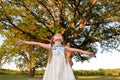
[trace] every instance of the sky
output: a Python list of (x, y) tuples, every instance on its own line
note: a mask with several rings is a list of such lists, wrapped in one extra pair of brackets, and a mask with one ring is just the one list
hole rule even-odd
[[(101, 50), (99, 46), (99, 49), (96, 55), (96, 58), (94, 58), (94, 57), (89, 60), (89, 61), (90, 62), (86, 61), (82, 63), (80, 62), (76, 62), (73, 58), (73, 62), (74, 64), (72, 68), (75, 70), (97, 70), (101, 68), (104, 69), (109, 69), (120, 68), (120, 61), (119, 63), (120, 59), (120, 52), (118, 52), (114, 50), (111, 52), (107, 52), (101, 53)], [(7, 64), (3, 65), (2, 69), (3, 68), (8, 69), (18, 70), (15, 65), (13, 61), (11, 64)], [(1, 45), (4, 39), (4, 37), (3, 39), (0, 35), (0, 45)]]

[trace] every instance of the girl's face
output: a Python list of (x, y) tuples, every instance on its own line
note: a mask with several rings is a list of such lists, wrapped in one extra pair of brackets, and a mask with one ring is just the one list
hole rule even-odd
[(61, 34), (57, 33), (58, 34), (55, 34), (53, 38), (53, 42), (58, 41), (56, 40), (63, 42), (63, 38)]

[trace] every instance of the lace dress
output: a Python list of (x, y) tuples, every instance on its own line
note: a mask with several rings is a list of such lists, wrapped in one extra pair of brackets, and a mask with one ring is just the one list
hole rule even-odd
[(51, 62), (47, 64), (46, 70), (44, 76), (43, 75), (43, 80), (75, 80), (75, 78), (72, 71), (71, 67), (69, 63), (66, 63), (65, 55), (64, 50), (64, 46), (57, 46), (53, 45), (52, 50), (52, 57)]

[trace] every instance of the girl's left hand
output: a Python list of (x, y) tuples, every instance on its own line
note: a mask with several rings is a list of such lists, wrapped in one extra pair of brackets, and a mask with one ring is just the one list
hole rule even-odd
[(94, 55), (94, 53), (88, 51), (85, 53), (91, 57), (95, 56)]

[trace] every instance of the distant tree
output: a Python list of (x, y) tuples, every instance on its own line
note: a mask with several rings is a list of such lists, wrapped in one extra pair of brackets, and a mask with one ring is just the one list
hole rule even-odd
[(58, 32), (62, 34), (65, 40), (65, 44), (72, 47), (83, 49), (91, 51), (95, 53), (97, 52), (97, 44), (95, 43), (99, 42), (100, 43), (103, 50), (107, 50), (116, 49), (116, 50), (120, 51), (119, 47), (120, 45), (120, 7), (119, 3), (120, 4), (119, 0), (67, 0), (1, 0), (0, 3), (0, 34), (4, 36), (6, 38), (0, 50), (0, 57), (1, 65), (5, 63), (5, 62), (9, 62), (13, 60), (13, 57), (17, 56), (15, 59), (17, 65), (21, 68), (26, 69), (29, 65), (29, 71), (36, 66), (41, 65), (41, 66), (45, 66), (47, 57), (47, 51), (44, 50), (35, 46), (31, 46), (25, 45), (19, 47), (15, 45), (16, 40), (21, 39), (44, 42), (45, 43), (49, 43), (51, 38), (54, 34)]

